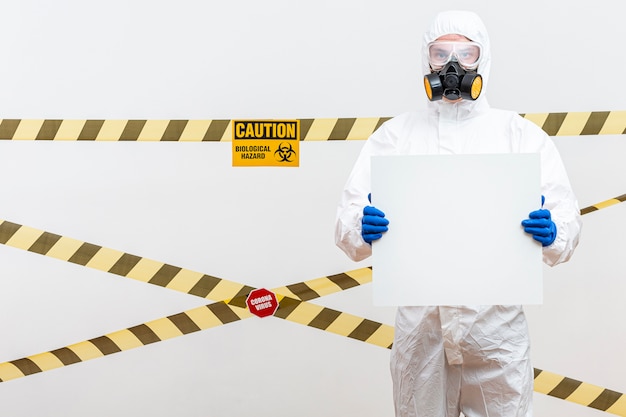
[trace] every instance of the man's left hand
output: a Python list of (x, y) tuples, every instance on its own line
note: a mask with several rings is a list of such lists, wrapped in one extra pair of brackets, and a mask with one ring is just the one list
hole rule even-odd
[(551, 214), (549, 210), (545, 209), (540, 209), (529, 213), (529, 219), (521, 221), (525, 232), (531, 234), (535, 240), (541, 242), (544, 247), (548, 246), (554, 242), (557, 234), (557, 229), (555, 224), (551, 219)]

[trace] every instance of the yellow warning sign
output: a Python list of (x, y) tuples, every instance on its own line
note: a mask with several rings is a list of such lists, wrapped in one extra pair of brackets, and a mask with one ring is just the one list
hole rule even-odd
[(233, 120), (232, 161), (232, 166), (264, 166), (299, 167), (300, 120), (295, 120)]

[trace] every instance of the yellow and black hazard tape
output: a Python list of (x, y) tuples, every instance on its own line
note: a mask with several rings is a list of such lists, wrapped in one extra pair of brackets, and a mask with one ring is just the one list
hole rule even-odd
[[(145, 141), (212, 142), (219, 141), (226, 142), (232, 140), (232, 120), (225, 119), (219, 120), (89, 120), (37, 119), (3, 119), (0, 123), (0, 140), (45, 140), (68, 141)], [(364, 140), (385, 121), (390, 118), (381, 118), (337, 118), (299, 119), (301, 124), (301, 140), (309, 141), (332, 140)]]
[[(141, 264), (142, 258), (5, 221), (0, 224), (0, 243), (87, 266), (180, 291), (185, 288), (187, 293), (208, 298), (219, 283), (224, 283), (231, 291), (220, 290), (221, 294), (235, 294), (231, 299), (170, 316), (63, 348), (0, 364), (0, 382), (95, 358), (250, 317), (251, 313), (245, 309), (245, 297), (254, 288), (150, 260)], [(275, 291), (281, 305), (274, 316), (294, 322), (391, 349), (393, 339), (393, 327), (304, 301), (371, 281), (371, 269), (364, 268), (357, 270), (282, 287)], [(536, 391), (611, 413), (626, 417), (626, 407), (623, 394), (535, 369)], [(597, 210), (624, 201), (618, 197), (593, 206)], [(170, 285), (182, 271), (185, 278), (194, 277), (191, 283)], [(130, 265), (113, 268), (122, 260)], [(547, 381), (553, 382), (553, 387), (547, 390)], [(595, 210), (581, 209), (582, 215)], [(102, 251), (98, 261), (92, 260)], [(139, 264), (143, 265), (136, 271), (131, 273)], [(110, 269), (104, 269), (102, 265), (109, 265)]]
[[(193, 295), (217, 301), (226, 300), (229, 305), (242, 308), (246, 307), (246, 297), (254, 288), (249, 286), (115, 250), (84, 242), (3, 220), (0, 224), (0, 243), (9, 246), (73, 263)], [(276, 296), (283, 299), (277, 316), (285, 319), (346, 336), (361, 339), (369, 343), (381, 343), (379, 333), (389, 333), (389, 326), (375, 325), (370, 321), (304, 302), (317, 297), (357, 286), (371, 281), (371, 268), (363, 268), (355, 270), (280, 288), (276, 292)]]
[(243, 319), (252, 315), (249, 311), (242, 308), (232, 308), (222, 302), (197, 308), (118, 331), (48, 352), (41, 353), (12, 361), (0, 363), (0, 382), (4, 382), (30, 375), (93, 359), (176, 337)]
[[(245, 306), (245, 297), (237, 297), (236, 299), (218, 302), (138, 325), (65, 347), (0, 364), (0, 383), (14, 379), (128, 350), (191, 333), (249, 318), (253, 316)], [(383, 324), (276, 293), (280, 307), (274, 316), (293, 322), (379, 346), (390, 348), (393, 341), (393, 326)], [(356, 270), (316, 279), (275, 289), (274, 291), (286, 290), (297, 298), (299, 293), (309, 299), (354, 287), (371, 279), (371, 268), (363, 268)]]
[(48, 232), (6, 221), (0, 220), (0, 244), (13, 247), (125, 277), (216, 301), (246, 296), (253, 288), (245, 285), (145, 258)]
[(626, 416), (626, 396), (622, 393), (614, 391), (548, 372), (534, 368), (534, 391), (599, 410), (609, 413), (621, 416)]
[(614, 135), (626, 134), (626, 111), (597, 111), (595, 112), (568, 112), (525, 114), (521, 114), (521, 116), (533, 122), (543, 129), (549, 136), (573, 136), (596, 135), (603, 135), (607, 134)]
[(626, 193), (617, 197), (601, 202), (591, 206), (586, 207), (580, 210), (582, 215), (590, 213), (601, 209), (615, 205), (626, 201)]
[(0, 364), (0, 383), (23, 377), (128, 350), (202, 330), (241, 320), (250, 316), (250, 312), (246, 309), (230, 306), (223, 302), (219, 302), (190, 310), (111, 333), (65, 347)]
[[(231, 304), (244, 307), (246, 297), (254, 288), (246, 285), (131, 254), (7, 221), (0, 220), (0, 244), (20, 249), (106, 272), (216, 301), (229, 300)], [(371, 271), (368, 267), (331, 276), (318, 278), (313, 280), (280, 288), (280, 294), (291, 296), (304, 301), (334, 292), (344, 290), (371, 281)]]
[[(130, 254), (14, 223), (0, 219), (0, 243), (9, 246), (122, 276), (217, 301), (222, 300), (239, 300), (240, 306), (253, 288), (249, 286)], [(320, 278), (316, 284), (316, 288), (310, 288), (303, 284), (281, 288), (280, 294), (291, 295), (298, 299), (305, 301), (318, 295), (325, 295), (328, 290), (333, 291), (338, 288), (345, 289), (355, 285), (371, 281), (371, 274), (365, 277), (358, 275), (361, 281), (356, 281), (345, 273), (337, 276)], [(626, 194), (582, 209), (581, 214), (587, 214), (626, 201)]]
[[(0, 124), (0, 140), (45, 140), (68, 141), (169, 141), (187, 142), (232, 141), (232, 120), (225, 119), (205, 120), (102, 120), (47, 119), (1, 119)], [(551, 136), (603, 135), (608, 134), (617, 135), (626, 134), (626, 111), (597, 111), (595, 112), (566, 112), (521, 114), (521, 116), (535, 123)], [(383, 123), (391, 117), (371, 117), (367, 118), (318, 118), (300, 119), (300, 139), (306, 141), (365, 140)]]
[[(3, 220), (0, 224), (0, 243), (8, 246), (51, 257), (159, 286), (201, 297), (220, 301), (226, 300), (227, 305), (245, 309), (247, 296), (254, 288), (249, 286), (115, 250), (84, 242)], [(371, 268), (361, 268), (359, 269), (282, 287), (275, 290), (276, 296), (281, 300), (279, 312), (275, 316), (291, 321), (360, 340), (374, 344), (386, 343), (385, 347), (391, 345), (393, 331), (392, 327), (305, 302), (335, 292), (342, 291), (371, 281)]]
[[(0, 383), (121, 352), (172, 338), (245, 319), (251, 317), (251, 313), (243, 308), (219, 302), (138, 325), (65, 347), (0, 364)], [(390, 349), (393, 338), (393, 327), (311, 304), (316, 310), (305, 313), (297, 312), (300, 306), (309, 304), (287, 297), (281, 297), (277, 317), (374, 344)], [(626, 417), (626, 397), (621, 393), (535, 368), (534, 373), (534, 391), (620, 416)], [(349, 333), (345, 331), (345, 323), (336, 324), (337, 320), (360, 321)], [(378, 343), (372, 343), (372, 338), (375, 334)], [(290, 303), (285, 305), (287, 299)]]
[[(147, 345), (249, 318), (253, 315), (246, 309), (221, 302), (217, 302), (121, 330), (61, 348), (11, 361), (0, 363), (0, 382), (6, 382), (15, 379), (51, 370)], [(287, 297), (279, 297), (281, 305), (277, 317), (380, 346), (393, 339), (393, 327), (364, 319), (324, 307), (303, 302)]]

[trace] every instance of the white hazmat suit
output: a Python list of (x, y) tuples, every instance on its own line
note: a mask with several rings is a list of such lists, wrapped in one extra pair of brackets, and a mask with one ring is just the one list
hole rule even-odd
[[(528, 329), (522, 306), (431, 306), (427, 307), (399, 307), (396, 316), (395, 335), (391, 355), (391, 367), (396, 415), (406, 417), (458, 417), (461, 411), (467, 417), (507, 417), (532, 415), (533, 369), (530, 362)], [(539, 153), (541, 158), (541, 185), (545, 203), (543, 208), (550, 211), (558, 232), (555, 241), (542, 249), (544, 262), (551, 266), (568, 260), (577, 245), (581, 224), (579, 208), (557, 149), (543, 130), (513, 112), (490, 108), (485, 96), (490, 67), (490, 47), (487, 32), (480, 18), (472, 12), (453, 11), (440, 13), (423, 37), (423, 59), (425, 75), (429, 73), (427, 44), (446, 34), (459, 34), (482, 45), (477, 72), (483, 76), (483, 94), (475, 101), (463, 100), (457, 103), (440, 101), (429, 102), (427, 110), (405, 113), (384, 123), (365, 143), (344, 189), (337, 212), (336, 243), (352, 260), (359, 261), (371, 255), (371, 246), (361, 237), (361, 221), (370, 191), (370, 156), (375, 155), (522, 153)], [(389, 227), (393, 227), (393, 213), (387, 213), (391, 219)]]

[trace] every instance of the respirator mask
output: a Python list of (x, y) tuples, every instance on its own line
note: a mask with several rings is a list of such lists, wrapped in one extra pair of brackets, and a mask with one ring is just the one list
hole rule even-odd
[(482, 77), (476, 71), (481, 53), (481, 45), (475, 42), (443, 41), (433, 41), (428, 46), (429, 63), (432, 72), (424, 77), (424, 84), (427, 96), (432, 101), (440, 100), (444, 97), (449, 100), (453, 101), (461, 98), (474, 101), (479, 97), (482, 89)]

